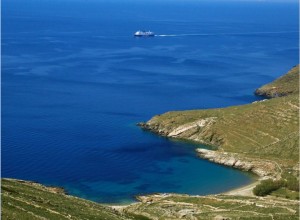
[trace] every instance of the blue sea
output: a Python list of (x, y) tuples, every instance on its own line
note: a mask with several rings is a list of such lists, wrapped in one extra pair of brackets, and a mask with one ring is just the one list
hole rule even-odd
[[(64, 187), (69, 194), (105, 203), (126, 203), (134, 201), (135, 195), (159, 192), (170, 192), (203, 195), (223, 192), (250, 183), (254, 178), (249, 174), (200, 159), (194, 154), (195, 147), (206, 147), (186, 142), (164, 138), (141, 130), (135, 123), (149, 120), (152, 116), (173, 110), (202, 109), (246, 104), (259, 99), (252, 94), (255, 89), (283, 74), (298, 62), (298, 2), (251, 1), (153, 0), (111, 0), (2, 0), (2, 177), (16, 178), (35, 181), (45, 184)], [(157, 36), (146, 38), (134, 38), (133, 33), (140, 29), (155, 31)]]

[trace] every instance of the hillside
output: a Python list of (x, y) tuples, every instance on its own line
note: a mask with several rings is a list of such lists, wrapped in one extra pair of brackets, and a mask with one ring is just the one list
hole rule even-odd
[(145, 216), (150, 219), (163, 220), (176, 220), (180, 219), (197, 220), (251, 220), (266, 219), (286, 220), (299, 219), (299, 203), (298, 201), (272, 197), (263, 198), (240, 196), (221, 195), (203, 196), (194, 196), (169, 194), (167, 195), (157, 195), (143, 196), (139, 197), (141, 203), (129, 206), (124, 210), (128, 213), (133, 213)]
[(285, 96), (291, 94), (299, 94), (299, 84), (295, 82), (299, 82), (299, 65), (298, 65), (294, 67), (286, 74), (272, 82), (263, 86), (255, 91), (256, 96), (257, 95), (261, 95), (270, 98)]
[(105, 206), (89, 201), (71, 196), (65, 195), (61, 189), (57, 188), (46, 187), (40, 184), (31, 182), (11, 179), (2, 179), (1, 186), (1, 194), (2, 202), (1, 219), (6, 220), (10, 219), (21, 220), (49, 219), (53, 220), (70, 219), (97, 219), (118, 220), (135, 219), (134, 216), (128, 216), (122, 215), (118, 212), (107, 206)]
[(127, 219), (136, 220), (146, 220), (153, 219), (158, 220), (171, 219), (169, 220), (186, 219), (192, 220), (199, 219), (280, 219), (284, 220), (291, 219), (298, 219), (299, 211), (299, 202), (296, 200), (289, 200), (282, 198), (271, 197), (263, 198), (226, 195), (198, 196), (193, 196), (173, 194), (160, 194), (144, 196), (138, 196), (140, 202), (127, 206), (111, 207), (99, 204), (71, 196), (64, 195), (61, 189), (48, 187), (36, 183), (25, 181), (10, 179), (2, 179), (2, 209), (1, 216), (3, 220), (27, 220), (42, 219), (46, 220), (65, 219), (76, 219), (123, 220)]
[[(256, 174), (267, 175), (274, 174), (284, 168), (290, 168), (297, 167), (299, 156), (298, 150), (299, 142), (299, 121), (298, 117), (299, 109), (299, 97), (297, 92), (299, 76), (299, 65), (285, 75), (277, 80), (263, 87), (265, 92), (269, 94), (267, 88), (273, 87), (280, 88), (281, 97), (264, 100), (245, 105), (216, 109), (202, 110), (180, 111), (170, 112), (160, 115), (154, 117), (146, 123), (140, 123), (141, 127), (167, 137), (190, 140), (210, 145), (216, 148), (215, 156), (211, 155), (207, 156), (208, 152), (200, 150), (199, 155), (212, 161), (222, 163), (226, 165), (226, 160), (233, 157), (251, 164), (251, 169), (255, 171), (255, 167), (260, 169)], [(214, 159), (218, 157), (220, 160)], [(265, 169), (261, 168), (265, 165)]]

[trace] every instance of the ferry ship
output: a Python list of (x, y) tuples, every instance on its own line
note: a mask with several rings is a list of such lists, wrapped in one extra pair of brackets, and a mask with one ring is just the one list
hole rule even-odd
[(137, 37), (151, 37), (155, 36), (154, 32), (148, 31), (138, 31), (134, 33), (134, 36)]

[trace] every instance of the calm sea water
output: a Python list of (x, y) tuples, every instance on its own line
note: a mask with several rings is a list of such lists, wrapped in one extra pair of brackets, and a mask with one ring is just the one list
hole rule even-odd
[[(196, 158), (193, 145), (183, 142), (166, 139), (141, 130), (134, 124), (150, 119), (153, 115), (172, 110), (211, 108), (244, 104), (259, 99), (253, 95), (254, 89), (284, 73), (298, 62), (298, 24), (297, 3), (238, 2), (170, 1), (149, 1), (51, 0), (3, 0), (2, 6), (2, 176), (38, 181), (45, 184), (62, 186), (71, 194), (101, 202), (120, 203), (133, 201), (134, 195), (157, 192), (171, 192), (203, 195), (225, 191), (251, 182), (251, 177), (247, 174)], [(151, 38), (133, 38), (133, 33), (139, 29), (153, 30), (158, 36)]]

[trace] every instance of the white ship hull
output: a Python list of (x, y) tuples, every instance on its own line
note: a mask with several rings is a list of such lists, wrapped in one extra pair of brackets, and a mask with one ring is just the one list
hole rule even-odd
[(155, 36), (154, 32), (148, 31), (139, 31), (135, 32), (134, 36), (137, 37), (151, 37)]

